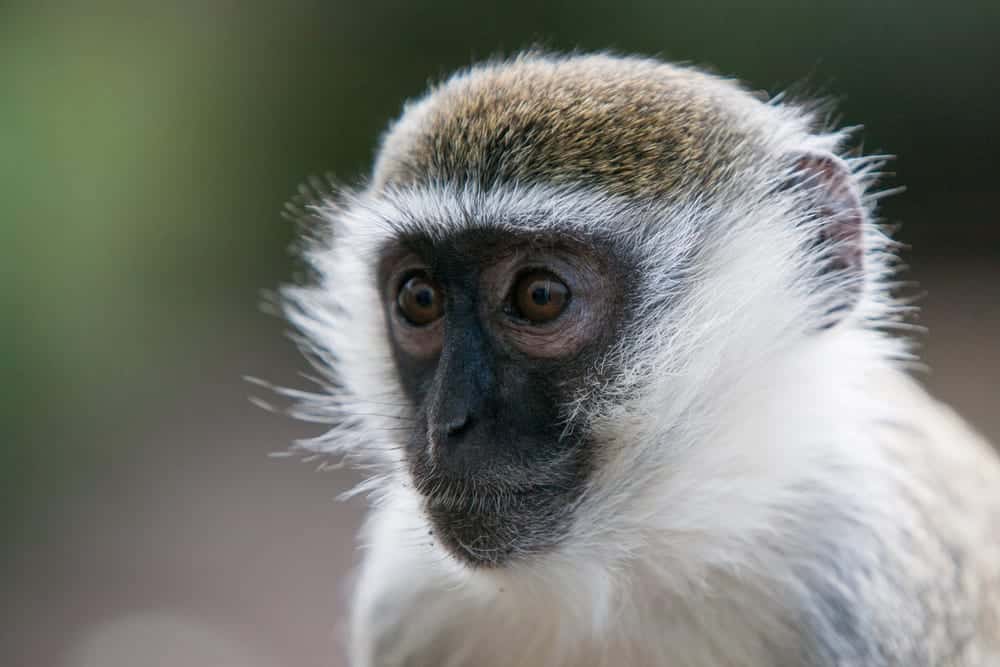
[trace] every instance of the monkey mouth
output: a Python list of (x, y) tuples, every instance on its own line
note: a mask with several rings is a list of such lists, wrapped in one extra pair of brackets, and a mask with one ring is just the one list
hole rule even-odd
[(470, 567), (498, 567), (544, 553), (559, 543), (568, 531), (572, 503), (564, 490), (549, 486), (545, 487), (498, 490), (475, 493), (448, 489), (424, 496), (424, 509), (437, 541), (457, 560)]
[(435, 499), (428, 499), (424, 504), (437, 541), (454, 557), (467, 566), (494, 568), (544, 553), (557, 544), (566, 533), (567, 518), (565, 514), (526, 500), (516, 502), (499, 500), (497, 507), (489, 508), (489, 499), (482, 499), (476, 506), (456, 507), (454, 503), (442, 503)]
[(551, 487), (538, 484), (501, 484), (485, 482), (453, 481), (440, 476), (415, 478), (415, 488), (425, 499), (427, 503), (436, 507), (480, 513), (502, 512), (534, 499), (543, 498), (551, 494)]
[(546, 553), (563, 540), (569, 531), (575, 508), (589, 477), (589, 458), (580, 454), (586, 448), (578, 447), (569, 455), (536, 462), (532, 465), (510, 462), (474, 470), (453, 468), (434, 464), (426, 455), (413, 457), (409, 464), (410, 477), (422, 500), (423, 508), (437, 542), (458, 561), (470, 567), (499, 567)]

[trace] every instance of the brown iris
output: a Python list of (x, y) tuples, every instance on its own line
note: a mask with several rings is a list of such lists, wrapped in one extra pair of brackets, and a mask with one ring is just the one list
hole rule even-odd
[(423, 326), (431, 323), (440, 318), (443, 312), (443, 299), (440, 289), (424, 275), (419, 274), (409, 278), (402, 286), (397, 297), (397, 303), (401, 313), (408, 322), (416, 326)]
[(569, 298), (569, 288), (552, 273), (545, 271), (532, 271), (520, 277), (514, 287), (512, 298), (513, 304), (519, 316), (533, 323), (543, 323), (553, 320), (560, 315), (565, 308)]

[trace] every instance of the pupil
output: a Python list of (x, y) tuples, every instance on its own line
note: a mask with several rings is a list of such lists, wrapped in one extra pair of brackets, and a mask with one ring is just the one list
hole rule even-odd
[(533, 302), (537, 305), (542, 306), (546, 305), (549, 300), (549, 291), (548, 286), (542, 285), (534, 288), (531, 293)]
[(433, 302), (433, 294), (431, 289), (424, 288), (417, 291), (415, 298), (417, 305), (423, 308), (429, 308)]

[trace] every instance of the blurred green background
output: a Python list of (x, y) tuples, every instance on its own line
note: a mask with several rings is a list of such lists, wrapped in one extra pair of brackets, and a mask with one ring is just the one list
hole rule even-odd
[(459, 2), (57, 2), (0, 3), (0, 373), (0, 540), (0, 614), (0, 665), (335, 665), (360, 505), (332, 501), (353, 479), (350, 472), (316, 474), (310, 467), (266, 458), (295, 438), (315, 431), (252, 408), (244, 373), (296, 384), (299, 364), (279, 322), (258, 312), (259, 290), (292, 279), (291, 227), (278, 216), (282, 204), (308, 175), (330, 171), (348, 182), (366, 173), (379, 135), (407, 99), (458, 66), (534, 44), (560, 49), (615, 49), (701, 64), (774, 93), (800, 81), (837, 99), (844, 124), (863, 124), (866, 150), (897, 153), (892, 182), (909, 190), (884, 202), (885, 218), (901, 222), (910, 274), (925, 289), (927, 383), (994, 440), (1000, 440), (1000, 228), (996, 205), (1000, 140), (1000, 2), (691, 3), (509, 2), (494, 5)]

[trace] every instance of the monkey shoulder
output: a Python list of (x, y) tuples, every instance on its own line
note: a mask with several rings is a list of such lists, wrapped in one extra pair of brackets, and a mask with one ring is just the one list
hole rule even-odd
[(874, 397), (897, 405), (899, 418), (890, 415), (878, 425), (875, 441), (884, 456), (882, 476), (889, 493), (865, 516), (845, 518), (855, 526), (848, 532), (858, 540), (838, 543), (831, 539), (820, 550), (820, 565), (806, 577), (812, 598), (808, 606), (818, 653), (830, 659), (819, 664), (879, 666), (946, 665), (957, 667), (986, 667), (1000, 664), (1000, 461), (992, 447), (949, 407), (934, 399), (912, 379), (902, 375), (883, 378), (874, 390)]

